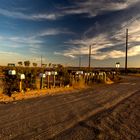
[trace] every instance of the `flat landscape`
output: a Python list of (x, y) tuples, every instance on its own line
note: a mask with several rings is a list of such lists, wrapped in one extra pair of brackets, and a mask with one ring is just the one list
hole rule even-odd
[(139, 93), (140, 95), (140, 77), (128, 76), (124, 76), (120, 82), (109, 85), (102, 84), (93, 86), (94, 87), (86, 89), (67, 93), (68, 94), (47, 95), (43, 97), (14, 102), (6, 104), (0, 104), (0, 140), (8, 140), (12, 139), (19, 140), (27, 140), (31, 139), (42, 140), (52, 139), (57, 140), (91, 140), (95, 139), (100, 140), (104, 139), (109, 140), (136, 140), (140, 139), (140, 100)]

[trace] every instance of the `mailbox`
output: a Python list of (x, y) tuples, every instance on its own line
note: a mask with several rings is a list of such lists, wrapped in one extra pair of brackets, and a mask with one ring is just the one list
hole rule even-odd
[(103, 72), (99, 72), (99, 75), (102, 76), (103, 76)]
[(52, 71), (51, 74), (53, 75), (57, 75), (57, 72), (56, 71)]
[(10, 75), (16, 75), (16, 71), (14, 70), (9, 70), (8, 73)]
[(85, 76), (87, 76), (87, 73), (85, 73)]
[(21, 74), (20, 77), (21, 80), (25, 79), (25, 74)]
[(40, 77), (43, 78), (47, 77), (46, 76), (46, 74), (42, 73), (40, 73)]
[(77, 71), (76, 74), (81, 74), (82, 76), (83, 72), (84, 71)]
[(46, 75), (50, 76), (51, 74), (51, 72), (50, 71), (46, 71)]

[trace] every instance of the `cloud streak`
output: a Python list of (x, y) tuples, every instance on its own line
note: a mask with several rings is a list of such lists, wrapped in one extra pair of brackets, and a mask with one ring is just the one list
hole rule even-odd
[(51, 12), (35, 13), (28, 13), (30, 14), (25, 13), (25, 9), (23, 10), (17, 10), (21, 8), (16, 9), (16, 11), (11, 11), (7, 9), (4, 9), (0, 8), (0, 15), (1, 15), (13, 18), (28, 20), (38, 21), (45, 20), (56, 20), (62, 17), (69, 15), (85, 14), (89, 15), (86, 17), (94, 17), (105, 12), (116, 11), (125, 9), (139, 2), (139, 0), (122, 0), (124, 1), (116, 0), (117, 1), (110, 0), (106, 1), (106, 0), (88, 0), (84, 1), (71, 1), (72, 6), (66, 6), (56, 7), (55, 11)]
[[(112, 58), (121, 58), (125, 56), (125, 39), (126, 35), (125, 34), (125, 30), (120, 28), (122, 30), (115, 30), (113, 33), (112, 31), (110, 32), (99, 33), (97, 37), (97, 35), (92, 37), (85, 37), (85, 32), (82, 39), (70, 40), (67, 42), (65, 42), (69, 47), (69, 49), (64, 50), (62, 53), (58, 52), (55, 52), (55, 54), (62, 55), (68, 57), (74, 58), (78, 56), (79, 54), (82, 55), (88, 55), (89, 53), (89, 45), (92, 45), (92, 57), (93, 59), (102, 60)], [(140, 20), (139, 18), (137, 19), (132, 21), (132, 24), (130, 21), (128, 26), (129, 28), (129, 51), (128, 49), (129, 54), (127, 55), (131, 56), (135, 56), (140, 55), (140, 45), (137, 44), (140, 44), (140, 37), (139, 32), (140, 34), (140, 30), (139, 23), (140, 25)], [(93, 32), (92, 27), (89, 31), (89, 32)], [(125, 24), (123, 23), (119, 26), (123, 26)], [(74, 46), (72, 47), (69, 46)]]
[(31, 14), (25, 14), (24, 12), (10, 11), (6, 9), (1, 9), (0, 7), (0, 15), (6, 16), (9, 17), (18, 19), (31, 20), (35, 21), (46, 20), (56, 20), (60, 15), (59, 14), (51, 13), (45, 13)]
[(90, 17), (94, 17), (105, 12), (115, 11), (122, 10), (123, 10), (137, 3), (138, 2), (140, 1), (138, 0), (122, 0), (124, 1), (116, 0), (117, 1), (110, 0), (106, 1), (106, 0), (88, 0), (84, 1), (73, 1), (73, 5), (68, 7), (64, 7), (60, 8), (61, 12), (61, 14), (65, 16), (66, 15), (83, 14), (87, 14), (89, 18)]

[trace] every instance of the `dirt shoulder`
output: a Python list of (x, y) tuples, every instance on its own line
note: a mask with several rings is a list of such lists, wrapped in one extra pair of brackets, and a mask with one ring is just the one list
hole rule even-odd
[(91, 88), (87, 86), (83, 86), (81, 87), (62, 87), (49, 89), (33, 90), (25, 92), (17, 92), (13, 93), (11, 97), (10, 97), (7, 95), (0, 93), (0, 103), (6, 103), (16, 101), (27, 99), (40, 97), (48, 95), (53, 95), (51, 96), (58, 94), (65, 94), (63, 93), (67, 94), (68, 93), (77, 91), (82, 90), (89, 88)]
[(77, 125), (61, 134), (53, 138), (55, 140), (61, 140), (63, 137), (63, 140), (65, 140), (69, 139), (69, 140), (73, 139), (77, 140), (78, 139), (84, 140), (83, 139), (93, 140), (91, 139), (102, 140), (124, 140), (122, 139), (129, 140), (136, 140), (140, 139), (140, 116), (139, 112), (140, 104), (140, 97), (138, 91), (137, 93), (131, 96), (127, 99), (123, 101), (113, 108), (100, 113), (94, 116), (93, 116), (86, 120), (78, 123)]

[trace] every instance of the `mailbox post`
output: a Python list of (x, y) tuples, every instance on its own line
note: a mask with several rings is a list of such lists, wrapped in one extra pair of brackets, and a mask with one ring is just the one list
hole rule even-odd
[(116, 64), (116, 73), (118, 74), (120, 66), (120, 63), (118, 61)]
[(55, 77), (57, 74), (57, 72), (56, 71), (52, 71), (51, 73), (53, 76), (53, 87), (55, 87)]
[[(9, 70), (8, 72), (8, 76), (9, 74), (13, 80), (13, 76), (17, 75), (16, 74), (16, 71), (14, 70)], [(10, 97), (12, 93), (11, 94), (12, 89), (11, 86), (8, 88), (8, 93)]]
[(50, 71), (46, 71), (46, 73), (48, 80), (47, 78), (48, 83), (48, 85), (47, 83), (48, 89), (49, 89), (50, 84), (49, 86), (50, 81), (49, 81), (51, 73)]
[(25, 75), (24, 74), (20, 74), (20, 88), (19, 88), (21, 93), (22, 90), (22, 80), (26, 79), (25, 78)]
[(40, 73), (40, 79), (41, 77), (40, 82), (40, 89), (44, 88), (43, 87), (43, 78), (47, 77), (46, 76), (46, 74), (42, 73)]

